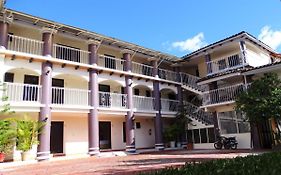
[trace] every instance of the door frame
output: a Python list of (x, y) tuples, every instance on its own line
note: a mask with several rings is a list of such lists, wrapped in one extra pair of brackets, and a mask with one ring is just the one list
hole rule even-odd
[[(63, 137), (62, 142), (62, 153), (53, 153), (51, 151), (51, 137), (50, 140), (50, 150), (51, 154), (53, 154), (53, 156), (65, 156), (65, 121), (61, 120), (52, 120), (51, 123), (52, 125), (52, 122), (62, 123), (62, 132), (63, 130), (62, 137)], [(51, 136), (51, 129), (50, 131), (50, 138)]]

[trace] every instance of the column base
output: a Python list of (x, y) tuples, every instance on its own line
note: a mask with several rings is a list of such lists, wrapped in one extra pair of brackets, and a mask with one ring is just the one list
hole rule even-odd
[(88, 154), (91, 156), (95, 156), (100, 154), (100, 152), (99, 147), (95, 147), (93, 148), (89, 148), (89, 150)]
[(136, 153), (136, 149), (135, 146), (126, 146), (126, 152), (129, 154), (135, 154)]
[(187, 149), (187, 142), (181, 142), (181, 147), (185, 149)]
[(45, 161), (49, 160), (51, 156), (50, 155), (50, 151), (45, 151), (47, 152), (37, 152), (37, 158), (35, 158), (39, 161)]
[(159, 144), (155, 144), (155, 149), (157, 149), (159, 151), (164, 150), (164, 144), (162, 143), (157, 143)]

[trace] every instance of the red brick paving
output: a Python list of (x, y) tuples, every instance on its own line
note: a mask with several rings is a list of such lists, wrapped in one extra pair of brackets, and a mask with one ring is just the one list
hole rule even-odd
[(30, 165), (26, 165), (22, 166), (3, 169), (0, 169), (0, 175), (87, 175), (110, 174), (129, 175), (133, 174), (137, 174), (141, 172), (146, 172), (173, 166), (174, 167), (183, 166), (187, 162), (193, 162), (204, 161), (212, 159), (228, 158), (232, 158), (238, 156), (245, 156), (250, 151), (237, 151), (233, 152), (225, 151), (196, 151), (196, 152), (184, 150), (178, 151), (167, 151), (161, 152), (132, 155), (121, 157), (109, 157), (105, 158), (99, 157), (94, 157), (84, 158), (69, 160), (49, 161), (37, 163)]

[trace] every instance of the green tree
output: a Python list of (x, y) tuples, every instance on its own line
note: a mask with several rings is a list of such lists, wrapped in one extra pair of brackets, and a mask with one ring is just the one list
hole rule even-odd
[(249, 86), (248, 86), (247, 90), (243, 92), (237, 97), (236, 102), (236, 108), (241, 111), (246, 115), (246, 119), (250, 122), (251, 126), (251, 130), (253, 142), (255, 147), (259, 142), (255, 136), (260, 133), (259, 126), (265, 123), (268, 123), (268, 120), (271, 119), (279, 120), (281, 117), (281, 81), (275, 73), (268, 73), (261, 78), (256, 80)]

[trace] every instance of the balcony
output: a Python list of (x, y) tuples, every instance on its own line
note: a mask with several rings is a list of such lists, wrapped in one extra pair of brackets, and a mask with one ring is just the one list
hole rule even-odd
[(208, 91), (203, 93), (203, 106), (213, 105), (215, 104), (230, 103), (234, 102), (236, 98), (241, 92), (245, 90), (245, 85), (243, 84), (236, 84), (238, 85), (228, 86), (230, 87), (221, 88), (213, 90)]
[(89, 106), (88, 99), (89, 94), (89, 90), (80, 89), (70, 88), (52, 87), (52, 104), (56, 106)]
[[(23, 37), (8, 34), (8, 50), (19, 52), (36, 55), (42, 55), (43, 51), (43, 42), (38, 40), (31, 39)], [(80, 49), (62, 45), (58, 44), (53, 44), (53, 53), (52, 57), (62, 60), (74, 62), (78, 63), (89, 64), (89, 52), (84, 50), (80, 50)], [(98, 57), (98, 66), (105, 68), (122, 71), (124, 71), (124, 66), (125, 62), (124, 60), (108, 56), (100, 55)], [(151, 66), (135, 62), (132, 62), (132, 73), (153, 77), (153, 67)], [(160, 79), (177, 82), (181, 81), (177, 77), (177, 73), (173, 71), (162, 69), (158, 69), (158, 74)], [(189, 85), (194, 88), (201, 88), (196, 85), (197, 77), (191, 75), (185, 74), (181, 75), (182, 82), (186, 84), (190, 83)], [(214, 65), (211, 62), (210, 65)]]
[(242, 56), (240, 55), (242, 54), (235, 54), (224, 58), (222, 58), (207, 62), (207, 74), (210, 75), (218, 73), (225, 72), (225, 71), (235, 69), (246, 65), (246, 63)]
[(43, 42), (38, 40), (35, 40), (27, 38), (11, 35), (9, 33), (8, 38), (8, 48), (6, 49), (18, 52), (26, 53), (31, 54), (38, 55), (42, 55), (43, 51)]
[(117, 108), (126, 109), (127, 107), (126, 98), (127, 100), (127, 95), (125, 94), (112, 93), (106, 92), (99, 92), (99, 107), (106, 108)]
[(154, 105), (154, 98), (152, 97), (137, 96), (133, 96), (133, 104), (135, 109), (141, 111), (153, 111), (155, 110)]
[(161, 100), (161, 111), (164, 112), (177, 112), (179, 102), (178, 100), (162, 99)]
[(4, 86), (4, 90), (3, 95), (4, 96), (8, 98), (8, 102), (13, 104), (17, 103), (26, 104), (40, 104), (41, 98), (41, 86), (39, 85), (22, 84), (18, 83), (10, 83), (6, 82)]
[(53, 57), (56, 58), (63, 60), (69, 61), (86, 64), (89, 64), (89, 52), (87, 51), (82, 50), (75, 48), (65, 46), (57, 44), (54, 44), (53, 47)]
[(101, 55), (99, 55), (98, 64), (98, 66), (110, 69), (118, 70), (120, 71), (124, 71), (124, 60), (119, 59), (112, 57)]

